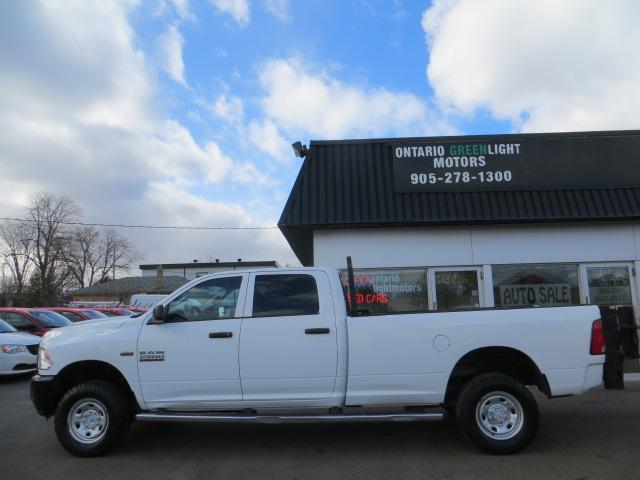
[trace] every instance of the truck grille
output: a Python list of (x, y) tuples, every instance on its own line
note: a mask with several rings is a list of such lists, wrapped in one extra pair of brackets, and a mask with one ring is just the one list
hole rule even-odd
[(26, 345), (26, 347), (31, 354), (36, 355), (37, 355), (39, 346), (38, 344), (33, 344), (35, 345)]

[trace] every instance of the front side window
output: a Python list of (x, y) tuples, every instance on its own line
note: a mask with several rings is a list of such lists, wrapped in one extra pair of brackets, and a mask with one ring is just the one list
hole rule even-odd
[(578, 276), (578, 267), (574, 264), (534, 264), (524, 265), (500, 265), (492, 267), (495, 304), (499, 307), (516, 307), (537, 305), (542, 306), (551, 306), (574, 305), (580, 304), (580, 300)]
[[(357, 309), (364, 312), (373, 314), (380, 313), (409, 312), (426, 311), (428, 307), (427, 280), (427, 269), (406, 269), (354, 269), (354, 280), (356, 295)], [(344, 286), (348, 289), (348, 275), (346, 271), (341, 271), (341, 278)]]
[(253, 306), (253, 317), (278, 316), (311, 315), (319, 314), (319, 301), (317, 285), (314, 276), (307, 274), (280, 274), (276, 275), (256, 275), (255, 280)]
[(12, 333), (17, 331), (14, 327), (7, 323), (3, 320), (0, 320), (0, 333)]
[(242, 276), (211, 279), (197, 284), (170, 302), (166, 308), (166, 318), (168, 322), (201, 321), (234, 318), (242, 280)]

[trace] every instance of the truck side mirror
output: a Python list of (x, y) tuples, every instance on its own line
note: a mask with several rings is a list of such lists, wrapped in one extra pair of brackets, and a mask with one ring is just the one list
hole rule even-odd
[(153, 309), (153, 314), (152, 323), (157, 324), (164, 323), (166, 319), (166, 314), (164, 308), (165, 307), (161, 304), (156, 306)]

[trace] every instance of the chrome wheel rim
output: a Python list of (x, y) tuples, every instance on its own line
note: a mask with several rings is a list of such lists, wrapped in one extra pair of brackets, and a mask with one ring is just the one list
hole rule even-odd
[(101, 440), (106, 433), (109, 423), (109, 419), (107, 410), (103, 403), (95, 399), (90, 398), (77, 401), (69, 411), (67, 419), (68, 430), (72, 437), (77, 441), (84, 444), (93, 444)]
[(506, 392), (500, 391), (496, 391), (485, 394), (476, 405), (476, 422), (482, 433), (493, 439), (500, 440), (506, 440), (512, 438), (520, 432), (523, 426), (524, 420), (524, 411), (519, 401), (512, 395)]

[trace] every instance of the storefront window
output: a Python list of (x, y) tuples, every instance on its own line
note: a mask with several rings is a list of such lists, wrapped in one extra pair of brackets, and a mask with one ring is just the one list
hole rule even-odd
[(492, 267), (495, 305), (501, 307), (514, 307), (534, 305), (545, 306), (555, 306), (579, 304), (580, 300), (578, 276), (578, 267), (574, 264), (541, 264), (536, 265), (500, 265)]
[(480, 308), (478, 273), (476, 270), (448, 270), (446, 271), (435, 271), (434, 275), (435, 281), (437, 306), (438, 310), (451, 310), (475, 308)]
[(630, 281), (629, 268), (625, 266), (613, 266), (609, 267), (587, 267), (587, 277), (590, 301), (595, 304), (612, 306), (623, 305), (631, 305), (632, 301)]
[[(354, 271), (354, 280), (356, 293), (357, 309), (369, 313), (382, 313), (403, 312), (426, 311), (428, 306), (427, 297), (427, 269), (359, 269)], [(344, 285), (348, 286), (348, 276), (346, 271), (342, 271), (341, 276)]]

